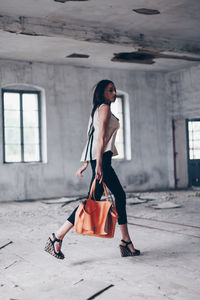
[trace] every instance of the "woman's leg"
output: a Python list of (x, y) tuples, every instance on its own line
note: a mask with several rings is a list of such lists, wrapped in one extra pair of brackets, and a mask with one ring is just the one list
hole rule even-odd
[[(128, 230), (128, 226), (127, 224), (118, 225), (120, 226), (121, 236), (122, 234), (122, 240), (126, 241), (127, 242), (131, 241), (131, 240)], [(133, 244), (129, 244), (128, 247), (131, 251), (131, 252), (135, 252), (135, 248), (134, 248)], [(120, 244), (120, 245), (125, 246), (125, 243), (121, 241)]]
[[(111, 165), (108, 165), (106, 169), (104, 171), (104, 179), (103, 179), (107, 186), (114, 196), (115, 197), (115, 201), (116, 209), (119, 215), (118, 222), (120, 229), (122, 237), (122, 240), (127, 241), (125, 242), (130, 242), (131, 240), (128, 229), (127, 221), (126, 206), (126, 196), (122, 186), (114, 170)], [(128, 247), (133, 253), (135, 252), (135, 248), (134, 248), (133, 244), (129, 244)], [(126, 245), (121, 240), (120, 245), (124, 246)]]
[[(55, 233), (56, 238), (62, 240), (67, 233), (73, 226), (74, 225), (67, 220)], [(57, 240), (54, 244), (55, 250), (58, 253), (60, 251), (61, 247), (61, 242), (57, 242)], [(50, 237), (52, 241), (53, 239), (52, 235), (51, 234)]]
[(119, 216), (118, 220), (118, 224), (120, 225), (127, 224), (126, 204), (126, 195), (120, 182), (114, 170), (110, 164), (105, 170), (103, 174), (105, 174), (104, 175), (103, 179), (106, 184), (108, 188), (112, 193), (114, 195), (116, 208), (117, 211)]

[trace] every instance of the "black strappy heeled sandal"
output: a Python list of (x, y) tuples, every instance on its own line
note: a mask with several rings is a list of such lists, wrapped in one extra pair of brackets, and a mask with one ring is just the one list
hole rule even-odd
[(61, 242), (62, 244), (62, 240), (56, 238), (55, 233), (52, 233), (53, 240), (51, 240), (50, 236), (47, 242), (44, 250), (50, 254), (58, 259), (64, 259), (64, 255), (61, 251), (57, 252), (55, 250), (54, 243), (57, 242)]
[(133, 252), (129, 249), (128, 245), (133, 243), (130, 241), (128, 242), (124, 240), (121, 240), (121, 242), (125, 243), (125, 245), (126, 246), (120, 245), (120, 249), (121, 255), (123, 257), (132, 256), (136, 256), (140, 255), (140, 250), (135, 249), (135, 251)]

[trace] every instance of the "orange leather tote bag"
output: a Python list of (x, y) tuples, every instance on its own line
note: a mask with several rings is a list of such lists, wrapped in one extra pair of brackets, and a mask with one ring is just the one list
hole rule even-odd
[(105, 196), (105, 200), (96, 201), (91, 199), (92, 195), (95, 195), (95, 190), (96, 180), (94, 180), (91, 187), (90, 194), (89, 198), (87, 200), (80, 202), (77, 210), (75, 216), (75, 232), (80, 234), (99, 237), (106, 238), (113, 238), (115, 230), (116, 223), (118, 216), (114, 202), (112, 197), (110, 193), (111, 202), (110, 200), (109, 202), (106, 184), (102, 182), (104, 190)]

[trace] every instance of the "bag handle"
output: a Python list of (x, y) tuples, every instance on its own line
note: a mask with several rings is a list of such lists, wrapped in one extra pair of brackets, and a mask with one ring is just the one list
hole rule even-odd
[[(102, 180), (102, 183), (103, 187), (106, 200), (107, 201), (109, 201), (107, 189), (109, 190), (109, 193), (113, 207), (115, 207), (115, 204), (112, 196), (110, 191), (107, 187), (105, 183)], [(96, 181), (96, 177), (93, 181), (90, 192), (89, 199), (87, 200), (92, 200), (91, 198), (93, 194), (93, 196), (95, 201), (96, 201), (95, 198), (95, 191)]]
[(115, 207), (115, 204), (112, 196), (110, 190), (109, 190), (104, 182), (102, 182), (104, 190), (105, 195), (106, 197), (106, 201), (110, 201), (108, 199), (108, 194), (107, 189), (109, 192), (109, 193), (113, 207)]

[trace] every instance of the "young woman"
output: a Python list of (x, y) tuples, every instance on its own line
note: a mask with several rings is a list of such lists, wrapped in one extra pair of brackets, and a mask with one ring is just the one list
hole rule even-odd
[[(101, 80), (96, 86), (93, 97), (93, 107), (89, 122), (88, 133), (88, 140), (82, 154), (81, 161), (83, 161), (82, 167), (77, 171), (76, 175), (79, 177), (83, 177), (82, 173), (86, 170), (89, 162), (90, 162), (93, 174), (90, 186), (90, 188), (95, 176), (97, 180), (95, 190), (95, 199), (99, 201), (103, 193), (102, 180), (105, 182), (107, 186), (114, 195), (116, 208), (119, 216), (118, 221), (122, 235), (122, 239), (120, 245), (121, 256), (133, 256), (140, 255), (140, 251), (134, 248), (130, 238), (127, 225), (126, 204), (126, 198), (125, 193), (114, 170), (111, 165), (111, 160), (113, 156), (118, 154), (115, 145), (115, 139), (119, 125), (119, 121), (111, 112), (110, 106), (112, 102), (114, 102), (116, 98), (116, 89), (114, 83), (109, 80)], [(47, 242), (45, 249), (49, 253), (59, 259), (64, 259), (64, 255), (61, 251), (62, 240), (66, 234), (74, 225), (76, 209), (72, 213), (67, 220), (56, 232), (51, 234)]]

